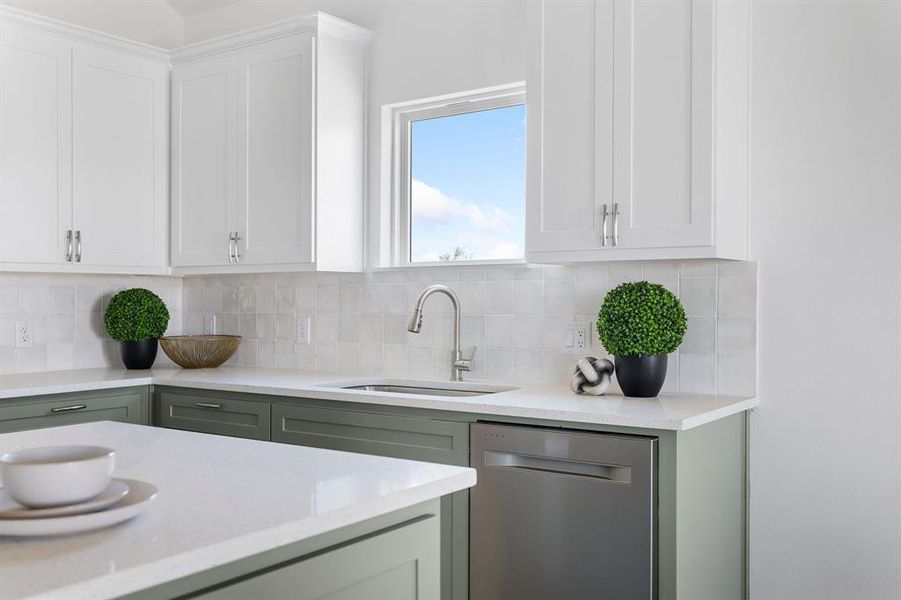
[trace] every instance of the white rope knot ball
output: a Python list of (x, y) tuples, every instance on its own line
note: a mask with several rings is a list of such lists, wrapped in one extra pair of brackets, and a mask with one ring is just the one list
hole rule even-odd
[(570, 384), (572, 391), (577, 394), (585, 394), (597, 396), (605, 394), (610, 385), (612, 376), (614, 372), (614, 364), (606, 359), (598, 359), (594, 357), (586, 357), (576, 361), (574, 372)]

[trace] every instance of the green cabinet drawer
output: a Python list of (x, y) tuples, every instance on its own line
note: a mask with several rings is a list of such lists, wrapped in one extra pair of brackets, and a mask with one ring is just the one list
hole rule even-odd
[(149, 396), (149, 388), (139, 387), (48, 395), (0, 401), (0, 433), (107, 420), (146, 425), (150, 423)]
[[(463, 423), (364, 411), (277, 404), (272, 406), (272, 441), (390, 457), (465, 466), (469, 466), (469, 423)], [(451, 557), (442, 561), (441, 596), (444, 600), (465, 600), (468, 596), (468, 562), (469, 494), (467, 490), (441, 498), (441, 545), (442, 557)]]
[(315, 600), (319, 599), (340, 600), (379, 599), (404, 600), (436, 600), (439, 596), (439, 572), (438, 519), (432, 516), (328, 550), (298, 561), (192, 597), (204, 600), (285, 600)]
[(163, 427), (262, 440), (270, 440), (270, 405), (266, 403), (247, 401), (231, 398), (226, 395), (191, 393), (179, 393), (168, 391), (160, 391), (155, 394), (155, 411), (157, 424)]
[(277, 404), (272, 406), (273, 428), (273, 441), (399, 458), (466, 466), (469, 464), (469, 424), (379, 413)]

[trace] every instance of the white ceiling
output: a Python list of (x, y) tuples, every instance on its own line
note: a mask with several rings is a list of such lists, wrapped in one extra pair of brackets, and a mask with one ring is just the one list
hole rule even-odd
[(239, 1), (237, 0), (165, 0), (169, 5), (184, 18), (192, 17), (201, 13), (217, 9)]

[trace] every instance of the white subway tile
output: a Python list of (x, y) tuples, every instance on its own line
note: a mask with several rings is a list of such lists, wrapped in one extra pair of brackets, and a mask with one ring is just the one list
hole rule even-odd
[(544, 311), (546, 314), (559, 315), (572, 315), (575, 310), (575, 284), (573, 279), (552, 279), (544, 281)]
[(258, 346), (258, 366), (261, 368), (275, 368), (277, 363), (276, 352), (276, 342), (271, 340), (264, 340), (260, 339)]
[(506, 315), (486, 315), (484, 318), (484, 329), (485, 345), (491, 347), (499, 347), (512, 348), (513, 344), (513, 331), (514, 317)]
[(718, 324), (717, 355), (747, 355), (756, 353), (756, 319), (750, 318), (719, 317)]
[(718, 356), (717, 361), (717, 377), (718, 393), (728, 395), (737, 395), (750, 396), (755, 394), (756, 386), (756, 356), (750, 355), (748, 356)]
[(716, 394), (716, 356), (707, 354), (701, 355), (687, 354), (680, 351), (679, 360), (679, 370), (680, 392), (698, 394)]
[(514, 312), (517, 314), (541, 314), (544, 310), (544, 281), (538, 280), (514, 281)]
[(717, 311), (717, 279), (712, 277), (687, 278), (680, 281), (680, 297), (687, 315), (700, 316), (715, 316)]
[(689, 317), (685, 336), (679, 350), (682, 352), (692, 354), (715, 354), (717, 349), (716, 317)]
[(75, 356), (75, 348), (74, 344), (70, 342), (64, 343), (48, 343), (46, 349), (46, 367), (48, 371), (65, 370), (73, 369), (75, 364), (74, 358)]
[(512, 281), (486, 281), (485, 288), (485, 312), (488, 314), (511, 314), (513, 311), (513, 285)]
[(754, 317), (756, 313), (756, 279), (749, 277), (719, 277), (718, 282), (718, 314), (722, 316), (737, 316)]

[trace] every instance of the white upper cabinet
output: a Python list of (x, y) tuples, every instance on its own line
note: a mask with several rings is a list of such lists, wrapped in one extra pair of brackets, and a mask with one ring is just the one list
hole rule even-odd
[(0, 121), (0, 267), (4, 270), (66, 271), (128, 273), (167, 273), (168, 127), (168, 53), (44, 19), (3, 6), (0, 42)]
[(167, 225), (166, 220), (168, 169), (168, 69), (166, 65), (79, 43), (75, 45), (74, 72), (73, 228), (76, 238), (76, 261), (88, 265), (166, 268), (167, 264)]
[(65, 264), (68, 256), (67, 234), (71, 228), (71, 100), (72, 54), (71, 43), (57, 37), (29, 31), (4, 24), (0, 29), (0, 262), (20, 263)]
[(207, 273), (290, 270), (319, 270), (352, 271), (362, 269), (362, 217), (364, 146), (365, 48), (370, 32), (319, 13), (248, 34), (240, 34), (176, 50), (172, 78), (172, 264), (179, 273)]
[(172, 258), (174, 264), (184, 266), (227, 264), (232, 254), (230, 238), (236, 213), (237, 178), (237, 63), (232, 57), (210, 59), (175, 69), (172, 74), (172, 205), (171, 222)]
[(238, 86), (243, 91), (238, 100), (238, 128), (239, 152), (237, 233), (242, 262), (250, 264), (311, 263), (313, 259), (313, 180), (312, 176), (313, 126), (313, 34), (304, 34), (241, 52), (238, 58)]
[(746, 258), (747, 246), (748, 40), (748, 3), (705, 0), (620, 0), (610, 1), (557, 0), (530, 4), (529, 109), (529, 170), (527, 210), (528, 260), (535, 262), (602, 260), (710, 258)]

